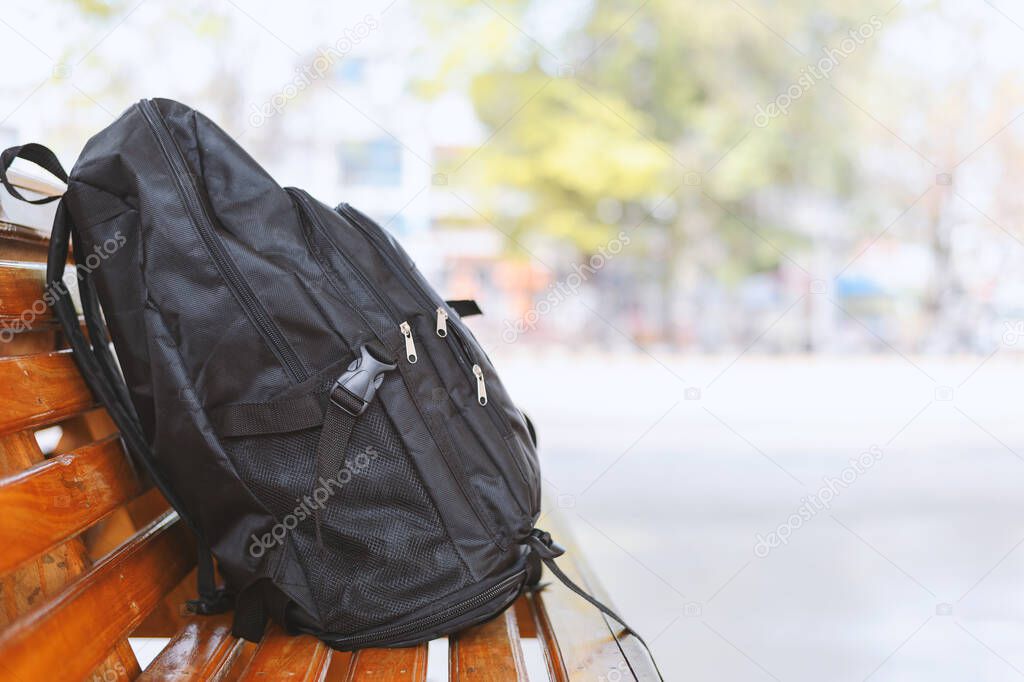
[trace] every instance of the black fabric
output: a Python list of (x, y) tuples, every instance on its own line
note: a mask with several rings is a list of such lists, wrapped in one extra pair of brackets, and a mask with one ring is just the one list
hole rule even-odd
[(451, 299), (446, 301), (446, 304), (462, 318), (482, 314), (482, 312), (477, 302), (472, 299)]
[[(316, 468), (313, 486), (322, 485), (321, 481), (338, 476), (342, 468), (357, 418), (357, 412), (362, 413), (362, 404), (356, 404), (354, 397), (348, 405), (339, 404), (333, 399), (328, 402), (323, 424), (315, 451)], [(318, 509), (314, 509), (315, 534), (318, 547), (323, 547), (321, 527), (321, 516)], [(314, 490), (310, 489), (310, 494), (314, 495)]]
[(232, 634), (236, 637), (251, 641), (257, 642), (261, 640), (265, 630), (269, 612), (263, 593), (263, 581), (258, 581), (240, 591), (236, 599), (232, 625)]
[[(195, 532), (199, 552), (197, 613), (212, 613), (235, 600), (235, 634), (255, 641), (270, 617), (292, 632), (310, 632), (333, 646), (409, 644), (444, 635), (493, 615), (509, 604), (533, 575), (524, 547), (540, 511), (540, 472), (531, 428), (506, 392), (499, 374), (460, 317), (480, 312), (475, 303), (454, 300), (446, 337), (436, 335), (437, 310), (446, 305), (392, 235), (347, 203), (332, 210), (300, 190), (282, 188), (233, 140), (205, 116), (175, 101), (160, 99), (139, 101), (88, 142), (68, 176), (50, 151), (35, 143), (12, 148), (0, 155), (0, 178), (15, 197), (5, 172), (16, 157), (36, 162), (69, 184), (57, 210), (47, 270), (52, 305), (84, 378), (112, 416), (131, 455)], [(88, 340), (67, 290), (59, 285), (72, 241)], [(489, 399), (484, 406), (476, 400), (477, 374), (484, 375)], [(212, 553), (225, 586), (216, 586)]]
[[(74, 225), (62, 203), (58, 208), (51, 236), (46, 275), (46, 291), (51, 299), (51, 306), (58, 318), (74, 352), (73, 357), (86, 382), (104, 405), (118, 429), (125, 445), (134, 462), (143, 469), (172, 506), (182, 514), (182, 505), (177, 496), (155, 469), (153, 455), (144, 437), (137, 417), (127, 400), (127, 389), (113, 365), (113, 358), (108, 348), (88, 270), (80, 264), (76, 264), (76, 273), (81, 283), (79, 287), (86, 325), (92, 341), (91, 345), (82, 333), (69, 291), (63, 281), (64, 267), (67, 259), (69, 242), (75, 232)], [(196, 613), (220, 613), (230, 608), (230, 598), (226, 591), (216, 589), (213, 574), (212, 558), (201, 529), (186, 515), (182, 518), (197, 536), (199, 561), (197, 575), (197, 589), (200, 597), (190, 604)], [(75, 245), (82, 243), (75, 233)]]
[[(415, 470), (395, 428), (377, 400), (356, 420), (345, 456), (340, 485), (330, 484), (331, 495), (321, 496), (323, 508), (318, 510), (322, 525), (321, 543), (317, 541), (312, 511), (288, 533), (285, 541), (301, 559), (321, 613), (315, 615), (320, 634), (350, 635), (391, 621), (394, 613), (407, 613), (430, 606), (451, 589), (472, 585), (473, 576), (444, 528), (440, 513)], [(241, 476), (260, 497), (266, 498), (277, 518), (289, 521), (317, 481), (315, 450), (321, 436), (316, 428), (303, 431), (248, 438), (228, 438), (228, 448)]]
[(187, 602), (187, 606), (191, 612), (201, 615), (209, 615), (226, 612), (233, 607), (233, 598), (226, 590), (217, 587), (213, 555), (204, 540), (197, 539), (197, 584), (198, 598)]
[(521, 413), (526, 424), (530, 438), (532, 443), (535, 448), (537, 447), (538, 443), (537, 433), (534, 425), (532, 421), (526, 413), (521, 411)]
[(324, 397), (307, 394), (291, 399), (257, 403), (232, 404), (220, 406), (211, 410), (210, 419), (218, 433), (223, 437), (255, 435), (295, 431), (318, 426), (324, 419)]
[[(119, 404), (126, 412), (141, 435), (141, 426), (135, 413), (125, 384), (109, 347), (109, 337), (104, 327), (94, 283), (90, 270), (86, 267), (75, 267), (79, 283), (78, 288), (93, 354), (103, 373), (108, 385), (116, 392)], [(88, 259), (84, 252), (81, 239), (72, 239), (72, 245), (76, 262), (83, 263)]]

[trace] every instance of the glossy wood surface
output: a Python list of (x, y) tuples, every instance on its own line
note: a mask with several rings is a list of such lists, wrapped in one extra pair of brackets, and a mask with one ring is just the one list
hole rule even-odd
[(452, 682), (506, 682), (527, 680), (515, 610), (507, 609), (503, 614), (487, 622), (471, 627), (455, 636), (449, 638), (449, 677)]

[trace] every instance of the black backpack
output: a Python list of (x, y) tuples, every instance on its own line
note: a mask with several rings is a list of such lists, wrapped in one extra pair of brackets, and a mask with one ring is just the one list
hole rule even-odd
[[(220, 128), (198, 112), (169, 99), (141, 100), (88, 142), (68, 178), (52, 151), (35, 143), (7, 149), (0, 158), (0, 177), (10, 193), (22, 198), (6, 179), (6, 169), (17, 156), (36, 163), (68, 182), (53, 227), (45, 296), (62, 324), (81, 372), (114, 419), (128, 450), (194, 532), (199, 546), (199, 598), (189, 604), (199, 614), (235, 608), (234, 633), (249, 640), (259, 640), (269, 615), (292, 633), (311, 633), (336, 649), (415, 644), (459, 630), (496, 615), (539, 579), (541, 562), (579, 593), (552, 561), (563, 550), (534, 525), (540, 510), (540, 475), (533, 428), (510, 399), (489, 359), (461, 318), (478, 310), (472, 302), (440, 299), (392, 236), (347, 203), (331, 209), (297, 188), (282, 188)], [(63, 277), (70, 240), (73, 246), (87, 339)], [(211, 553), (226, 584), (216, 588)], [(104, 320), (117, 353), (109, 349)]]

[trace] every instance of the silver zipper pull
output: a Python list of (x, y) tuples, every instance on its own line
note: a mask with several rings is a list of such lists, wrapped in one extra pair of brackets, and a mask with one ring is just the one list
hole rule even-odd
[(474, 364), (472, 368), (473, 373), (477, 381), (477, 387), (478, 401), (481, 406), (485, 406), (487, 403), (487, 397), (485, 381), (482, 369), (478, 364)]
[(443, 307), (437, 307), (437, 315), (436, 332), (439, 337), (443, 338), (447, 336), (447, 325), (448, 315)]
[(417, 361), (417, 355), (410, 324), (406, 320), (400, 324), (400, 329), (405, 338), (405, 348), (408, 362), (414, 365)]

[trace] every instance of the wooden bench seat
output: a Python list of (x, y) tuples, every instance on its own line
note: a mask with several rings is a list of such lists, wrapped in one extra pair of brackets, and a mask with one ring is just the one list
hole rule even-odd
[[(273, 624), (259, 644), (244, 642), (230, 635), (230, 614), (208, 617), (189, 615), (182, 606), (194, 591), (194, 544), (189, 532), (156, 490), (137, 475), (106, 413), (97, 406), (79, 374), (49, 311), (25, 316), (42, 296), (46, 243), (43, 231), (0, 222), (0, 332), (0, 343), (0, 680), (32, 682), (40, 680), (304, 680), (369, 681), (426, 680), (428, 661), (428, 645), (397, 649), (367, 649), (352, 653), (334, 652), (310, 636), (290, 637)], [(448, 643), (447, 667), (450, 680), (657, 680), (648, 655), (632, 636), (619, 636), (618, 627), (556, 581), (537, 594), (523, 596), (501, 616), (452, 637)], [(169, 637), (169, 643), (143, 671), (128, 637)], [(575, 549), (559, 562), (570, 576), (607, 599)], [(525, 643), (542, 652), (545, 669), (527, 671)], [(39, 191), (39, 181), (24, 182)]]

